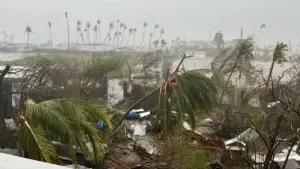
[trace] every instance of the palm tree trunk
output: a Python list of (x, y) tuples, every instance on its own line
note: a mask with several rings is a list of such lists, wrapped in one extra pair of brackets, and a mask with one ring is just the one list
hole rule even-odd
[(95, 43), (98, 43), (98, 38), (97, 29), (95, 32)]
[(70, 37), (69, 24), (67, 16), (66, 19), (67, 28), (68, 40), (68, 49), (69, 51), (70, 43)]
[(29, 33), (27, 33), (27, 42), (26, 55), (25, 53), (26, 57), (28, 55), (29, 45)]
[(144, 28), (141, 42), (141, 48), (143, 48), (143, 44), (145, 33), (145, 26)]
[(90, 32), (88, 28), (87, 32), (88, 40), (89, 45), (90, 43)]
[(270, 86), (269, 85), (270, 80), (272, 77), (272, 75), (275, 63), (276, 59), (274, 55), (272, 62), (269, 72), (269, 73), (266, 83), (266, 87)]
[(228, 85), (230, 80), (235, 68), (236, 68), (239, 58), (239, 56), (237, 56), (237, 58), (231, 71), (225, 85), (221, 95), (220, 98), (219, 103), (221, 104), (222, 101), (225, 93), (225, 91)]
[(52, 36), (51, 29), (50, 27), (49, 29), (50, 41), (52, 45), (53, 43)]

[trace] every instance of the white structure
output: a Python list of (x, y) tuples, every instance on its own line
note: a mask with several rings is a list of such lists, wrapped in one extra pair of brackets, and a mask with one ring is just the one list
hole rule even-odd
[(1, 153), (0, 154), (0, 169), (39, 169), (67, 169), (67, 167), (51, 164), (38, 161), (24, 158), (12, 155)]

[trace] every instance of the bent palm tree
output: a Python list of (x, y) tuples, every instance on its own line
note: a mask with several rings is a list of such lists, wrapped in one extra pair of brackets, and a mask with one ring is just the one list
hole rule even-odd
[(140, 103), (146, 100), (157, 93), (159, 97), (158, 99), (157, 114), (157, 118), (162, 121), (164, 127), (164, 131), (167, 132), (174, 127), (171, 121), (172, 115), (171, 110), (174, 110), (178, 112), (178, 114), (176, 118), (176, 122), (183, 122), (185, 115), (188, 115), (188, 120), (194, 130), (195, 126), (197, 114), (211, 110), (215, 105), (217, 101), (217, 89), (212, 80), (208, 78), (201, 73), (195, 71), (191, 71), (185, 72), (180, 74), (179, 69), (185, 59), (189, 57), (184, 55), (174, 72), (170, 74), (170, 75), (166, 81), (154, 90), (142, 98), (130, 107), (123, 117), (116, 126), (112, 133), (114, 133), (132, 109), (136, 108)]
[(18, 136), (20, 145), (23, 150), (28, 153), (29, 158), (52, 163), (60, 163), (58, 156), (52, 141), (59, 142), (67, 146), (74, 162), (77, 164), (75, 154), (74, 146), (78, 148), (83, 152), (85, 156), (89, 155), (88, 147), (87, 147), (86, 142), (90, 142), (92, 146), (93, 151), (91, 155), (94, 157), (94, 161), (97, 162), (103, 158), (104, 149), (95, 124), (101, 118), (109, 128), (111, 127), (109, 119), (105, 111), (98, 106), (86, 103), (82, 101), (69, 99), (61, 99), (49, 100), (37, 103), (30, 99), (25, 102), (25, 109), (22, 110), (19, 117), (19, 125)]

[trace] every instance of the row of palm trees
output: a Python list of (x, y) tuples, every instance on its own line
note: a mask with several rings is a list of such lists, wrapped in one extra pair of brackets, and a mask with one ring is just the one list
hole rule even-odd
[[(101, 28), (100, 26), (101, 22), (99, 18), (96, 23), (92, 29), (94, 33), (94, 39), (93, 43), (96, 44), (105, 44), (116, 45), (118, 48), (120, 45), (124, 45), (124, 37), (127, 32), (127, 36), (126, 46), (131, 46), (135, 47), (136, 45), (136, 38), (137, 28), (128, 28), (128, 26), (124, 23), (119, 20), (114, 21), (110, 23), (109, 24), (109, 28), (107, 33), (104, 39), (102, 41), (101, 36)], [(78, 20), (76, 29), (77, 33), (77, 42), (79, 45), (79, 37), (81, 38), (82, 44), (91, 44), (90, 35), (90, 29), (92, 26), (90, 22), (86, 22), (86, 23), (87, 24), (83, 25), (82, 21)], [(164, 33), (165, 33), (164, 29), (161, 29), (160, 32), (159, 39), (153, 42), (152, 41), (153, 37), (159, 28), (159, 26), (157, 23), (154, 28), (154, 31), (149, 34), (150, 37), (148, 47), (152, 47), (152, 44), (157, 47), (159, 43), (160, 42), (165, 45), (166, 44), (164, 39), (163, 38)], [(145, 47), (144, 41), (146, 32), (146, 28), (148, 27), (148, 23), (144, 21), (143, 27), (143, 31), (141, 39), (140, 47), (143, 48)], [(84, 40), (86, 39), (87, 41)]]
[[(102, 39), (101, 30), (101, 21), (102, 20), (98, 19), (94, 26), (89, 22), (84, 23), (78, 19), (76, 24), (77, 40), (77, 44), (103, 44), (114, 45), (118, 47), (121, 46), (129, 46), (136, 47), (136, 38), (137, 28), (130, 28), (124, 23), (119, 20), (116, 20), (109, 23), (109, 28), (107, 33), (104, 39)], [(154, 48), (159, 48), (159, 43), (163, 49), (167, 44), (163, 36), (165, 34), (165, 30), (160, 28), (158, 24), (155, 25), (153, 31), (150, 31), (149, 36), (149, 41), (146, 45), (144, 41), (147, 32), (148, 24), (147, 22), (143, 22), (143, 31), (141, 39), (140, 48), (145, 48), (148, 44), (148, 48), (152, 48), (152, 44)], [(65, 16), (66, 22), (67, 30), (68, 50), (70, 47), (70, 28), (68, 16), (68, 12), (65, 12)], [(29, 25), (25, 28), (25, 32), (27, 35), (27, 49), (28, 47), (29, 40), (30, 38), (30, 34), (33, 33), (32, 29)], [(52, 24), (49, 20), (48, 24), (49, 30), (50, 44), (53, 44), (52, 33)], [(90, 36), (92, 30), (94, 32), (93, 41), (91, 41)], [(159, 31), (159, 37), (154, 42), (153, 39)], [(125, 34), (127, 34), (127, 38), (126, 43), (124, 41)]]

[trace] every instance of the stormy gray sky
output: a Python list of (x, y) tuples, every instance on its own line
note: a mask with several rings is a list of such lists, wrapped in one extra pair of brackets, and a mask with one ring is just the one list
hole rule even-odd
[(276, 41), (282, 41), (286, 42), (290, 38), (293, 44), (299, 43), (300, 31), (300, 25), (299, 21), (300, 11), (300, 0), (199, 0), (0, 0), (0, 31), (4, 30), (14, 35), (16, 42), (25, 42), (26, 38), (24, 32), (26, 25), (30, 25), (35, 32), (32, 36), (31, 41), (37, 43), (41, 43), (46, 42), (49, 38), (47, 21), (51, 21), (53, 29), (53, 38), (54, 42), (66, 41), (67, 37), (64, 13), (66, 10), (69, 15), (71, 31), (71, 40), (76, 42), (76, 22), (78, 19), (84, 22), (88, 21), (94, 24), (99, 17), (102, 21), (101, 28), (103, 37), (107, 30), (109, 22), (113, 20), (120, 20), (130, 27), (138, 29), (137, 40), (138, 42), (142, 32), (144, 20), (148, 22), (147, 34), (152, 31), (155, 24), (159, 24), (161, 28), (165, 28), (165, 38), (169, 41), (177, 37), (188, 40), (207, 40), (209, 36), (209, 31), (215, 32), (221, 30), (224, 34), (225, 39), (237, 38), (240, 33), (240, 28), (244, 28), (244, 35), (258, 35), (260, 26), (263, 23), (267, 25), (266, 29), (262, 32), (261, 43), (276, 43)]

